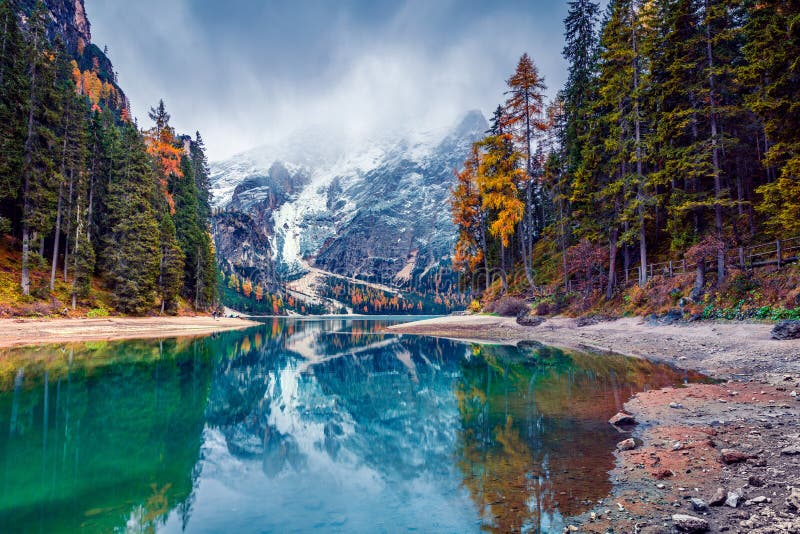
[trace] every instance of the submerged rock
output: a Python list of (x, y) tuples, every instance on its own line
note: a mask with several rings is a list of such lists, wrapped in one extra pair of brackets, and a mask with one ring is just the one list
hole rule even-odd
[(676, 528), (683, 532), (693, 533), (704, 532), (709, 529), (709, 524), (707, 520), (702, 518), (686, 514), (676, 514), (672, 516), (672, 520)]
[(796, 339), (800, 339), (800, 320), (784, 320), (777, 324), (772, 330), (771, 335), (773, 339), (781, 340)]
[(616, 426), (631, 426), (637, 424), (637, 423), (633, 415), (623, 412), (619, 412), (610, 419), (609, 423)]

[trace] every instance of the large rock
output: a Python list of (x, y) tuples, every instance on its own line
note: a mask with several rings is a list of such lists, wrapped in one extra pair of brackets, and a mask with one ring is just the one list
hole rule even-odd
[(694, 511), (700, 512), (704, 512), (708, 511), (708, 505), (702, 499), (694, 497), (689, 499), (691, 505)]
[(800, 488), (792, 488), (790, 493), (785, 500), (788, 509), (796, 511), (800, 511)]
[(742, 501), (744, 497), (737, 491), (728, 492), (725, 502), (725, 505), (733, 508), (737, 508)]
[(708, 504), (711, 506), (720, 506), (724, 504), (726, 499), (727, 495), (724, 488), (718, 487), (714, 494), (709, 500)]
[(544, 322), (545, 318), (527, 313), (519, 315), (516, 319), (517, 323), (523, 326), (533, 327), (538, 326)]
[(773, 329), (771, 333), (772, 338), (777, 340), (800, 339), (800, 320), (786, 320), (777, 324)]
[(632, 438), (629, 438), (622, 441), (617, 444), (617, 449), (621, 451), (626, 451), (635, 449), (637, 445), (636, 441)]
[(743, 452), (732, 449), (721, 449), (721, 461), (726, 464), (732, 464), (742, 462), (752, 458), (754, 458), (754, 456)]
[(781, 450), (781, 454), (784, 455), (789, 456), (800, 455), (800, 445), (791, 445), (786, 447)]
[(676, 514), (672, 516), (672, 520), (676, 528), (682, 532), (695, 533), (704, 532), (709, 529), (709, 524), (706, 519), (686, 514)]
[(635, 418), (630, 414), (623, 412), (619, 412), (610, 419), (609, 423), (616, 426), (632, 426), (636, 424)]

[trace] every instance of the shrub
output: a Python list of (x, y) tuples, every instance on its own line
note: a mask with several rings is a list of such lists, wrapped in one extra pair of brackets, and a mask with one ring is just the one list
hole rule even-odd
[(57, 312), (57, 307), (51, 303), (43, 302), (34, 302), (32, 303), (21, 306), (18, 311), (18, 315), (22, 316), (35, 317), (49, 316)]
[(514, 317), (529, 310), (529, 306), (524, 300), (514, 297), (504, 297), (498, 301), (494, 307), (494, 311), (500, 315), (506, 317)]
[(551, 314), (551, 304), (546, 301), (541, 301), (536, 306), (536, 315), (543, 316)]
[(93, 308), (87, 312), (87, 318), (97, 318), (108, 317), (109, 313), (107, 309), (101, 308)]

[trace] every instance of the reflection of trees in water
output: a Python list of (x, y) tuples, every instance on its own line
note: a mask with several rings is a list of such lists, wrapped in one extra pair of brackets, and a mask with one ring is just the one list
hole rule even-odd
[(128, 527), (151, 532), (175, 507), (189, 520), (202, 436), (203, 414), (213, 367), (211, 347), (207, 340), (181, 341), (90, 342), (60, 347), (10, 349), (0, 354), (5, 366), (0, 371), (0, 423), (5, 429), (0, 435), (0, 455), (3, 480), (0, 495), (0, 531), (27, 528), (48, 532), (85, 530), (106, 532)]
[(464, 475), (464, 481), (483, 518), (485, 528), (499, 532), (554, 530), (561, 528), (562, 518), (582, 513), (584, 501), (595, 501), (608, 493), (610, 486), (607, 474), (613, 465), (612, 447), (620, 435), (605, 422), (635, 391), (679, 383), (683, 377), (670, 368), (645, 361), (615, 356), (595, 356), (543, 347), (518, 350), (505, 347), (474, 346), (470, 360), (464, 363), (456, 392), (461, 420), (458, 448), (458, 464)]

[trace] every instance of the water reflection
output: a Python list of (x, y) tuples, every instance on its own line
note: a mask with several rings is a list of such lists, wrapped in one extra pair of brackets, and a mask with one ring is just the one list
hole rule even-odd
[(0, 430), (0, 461), (5, 468), (0, 495), (0, 531), (220, 531), (393, 531), (409, 529), (438, 532), (499, 531), (556, 531), (563, 527), (563, 518), (585, 511), (585, 501), (605, 497), (617, 434), (605, 421), (637, 390), (681, 382), (684, 377), (666, 367), (620, 357), (598, 357), (534, 346), (520, 348), (477, 346), (429, 338), (386, 335), (377, 331), (385, 322), (340, 320), (320, 321), (272, 321), (254, 329), (195, 340), (139, 341), (15, 349), (0, 354)]

